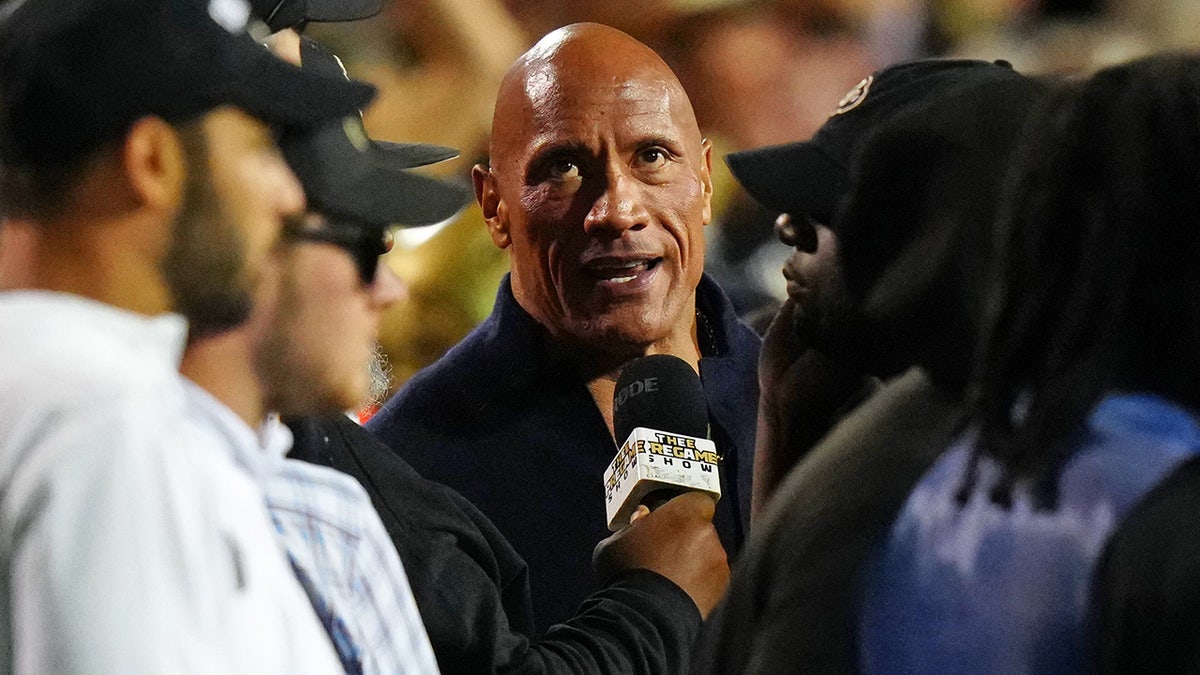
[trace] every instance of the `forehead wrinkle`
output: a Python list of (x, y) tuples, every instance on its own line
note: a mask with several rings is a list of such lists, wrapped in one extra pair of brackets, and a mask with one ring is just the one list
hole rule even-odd
[(661, 58), (646, 46), (612, 29), (599, 26), (578, 26), (561, 29), (547, 36), (513, 64), (502, 83), (493, 120), (492, 161), (500, 163), (524, 153), (533, 145), (532, 138), (550, 133), (579, 133), (569, 127), (592, 120), (592, 132), (616, 102), (636, 101), (642, 104), (633, 110), (620, 110), (622, 116), (631, 120), (653, 115), (663, 116), (663, 126), (653, 130), (639, 130), (639, 134), (675, 138), (689, 145), (702, 139), (691, 103), (678, 79)]
[(655, 80), (628, 78), (617, 80), (599, 86), (545, 87), (543, 82), (539, 82), (536, 91), (542, 98), (529, 100), (528, 110), (539, 133), (556, 132), (569, 134), (594, 133), (603, 124), (616, 131), (635, 131), (641, 136), (659, 136), (683, 140), (693, 136), (699, 140), (699, 131), (684, 98), (680, 98), (680, 92), (669, 83)]

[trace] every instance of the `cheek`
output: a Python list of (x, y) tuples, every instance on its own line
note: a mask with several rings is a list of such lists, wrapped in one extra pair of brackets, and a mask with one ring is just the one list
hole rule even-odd
[(705, 249), (704, 228), (705, 220), (705, 196), (701, 185), (697, 180), (684, 185), (673, 185), (664, 187), (655, 194), (649, 195), (649, 203), (658, 203), (663, 224), (680, 246), (683, 264), (693, 266), (702, 265)]
[(523, 211), (521, 220), (512, 223), (513, 256), (521, 261), (523, 269), (553, 270), (557, 267), (561, 256), (572, 247), (572, 232), (582, 233), (582, 217), (574, 214), (575, 208), (572, 200), (549, 194), (549, 190), (539, 189), (523, 197), (521, 204)]

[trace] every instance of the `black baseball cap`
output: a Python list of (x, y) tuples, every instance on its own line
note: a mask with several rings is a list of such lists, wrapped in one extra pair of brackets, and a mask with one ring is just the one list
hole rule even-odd
[[(458, 156), (457, 151), (442, 146), (373, 142), (367, 135), (361, 116), (356, 112), (317, 128), (286, 134), (280, 141), (284, 154), (303, 186), (311, 208), (331, 217), (330, 223), (369, 224), (381, 227), (427, 225), (450, 219), (472, 199), (472, 191), (465, 185), (421, 175), (403, 170)], [(335, 55), (305, 37), (301, 45), (301, 59), (305, 70), (344, 73)]]
[(308, 22), (331, 22), (352, 21), (368, 18), (380, 12), (384, 4), (384, 0), (250, 0), (255, 16), (266, 23), (272, 32), (303, 25)]
[(303, 128), (343, 116), (362, 107), (375, 95), (370, 85), (308, 73), (275, 57), (254, 38), (255, 26), (246, 0), (11, 0), (0, 8), (0, 162), (18, 165), (68, 161), (122, 135), (139, 118), (152, 114), (174, 122), (190, 119), (221, 105), (233, 105), (268, 123), (283, 128)]
[(833, 114), (809, 140), (726, 154), (725, 161), (741, 185), (761, 204), (777, 212), (809, 216), (824, 224), (832, 224), (838, 208), (852, 185), (851, 169), (855, 158), (875, 130), (887, 121), (942, 98), (951, 98), (961, 91), (1024, 78), (1003, 61), (928, 59), (899, 64), (874, 73), (860, 81), (840, 102)]
[[(437, 163), (458, 157), (460, 153), (457, 149), (439, 145), (422, 143), (406, 143), (379, 141), (371, 139), (370, 144), (378, 151), (371, 154), (375, 160), (382, 166), (395, 169), (408, 169)], [(340, 59), (322, 44), (306, 36), (301, 36), (300, 41), (301, 60), (304, 69), (330, 78), (347, 79), (348, 74)]]

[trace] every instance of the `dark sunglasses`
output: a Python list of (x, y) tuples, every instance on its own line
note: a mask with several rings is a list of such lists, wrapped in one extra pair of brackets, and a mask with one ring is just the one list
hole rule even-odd
[(394, 241), (391, 229), (340, 222), (335, 226), (328, 224), (318, 226), (304, 225), (292, 225), (284, 228), (283, 237), (285, 241), (302, 241), (332, 244), (345, 250), (355, 262), (360, 279), (365, 286), (371, 286), (375, 281), (380, 257), (393, 249)]

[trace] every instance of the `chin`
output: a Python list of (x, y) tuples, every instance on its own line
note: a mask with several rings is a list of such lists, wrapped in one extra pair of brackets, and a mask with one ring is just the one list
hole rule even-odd
[(576, 338), (585, 346), (600, 351), (622, 351), (643, 349), (667, 337), (667, 329), (659, 322), (650, 320), (643, 314), (632, 316), (623, 314), (598, 317), (579, 326), (573, 332)]
[(369, 384), (366, 377), (343, 381), (341, 386), (331, 390), (330, 399), (336, 406), (337, 410), (348, 411), (357, 411), (367, 399)]

